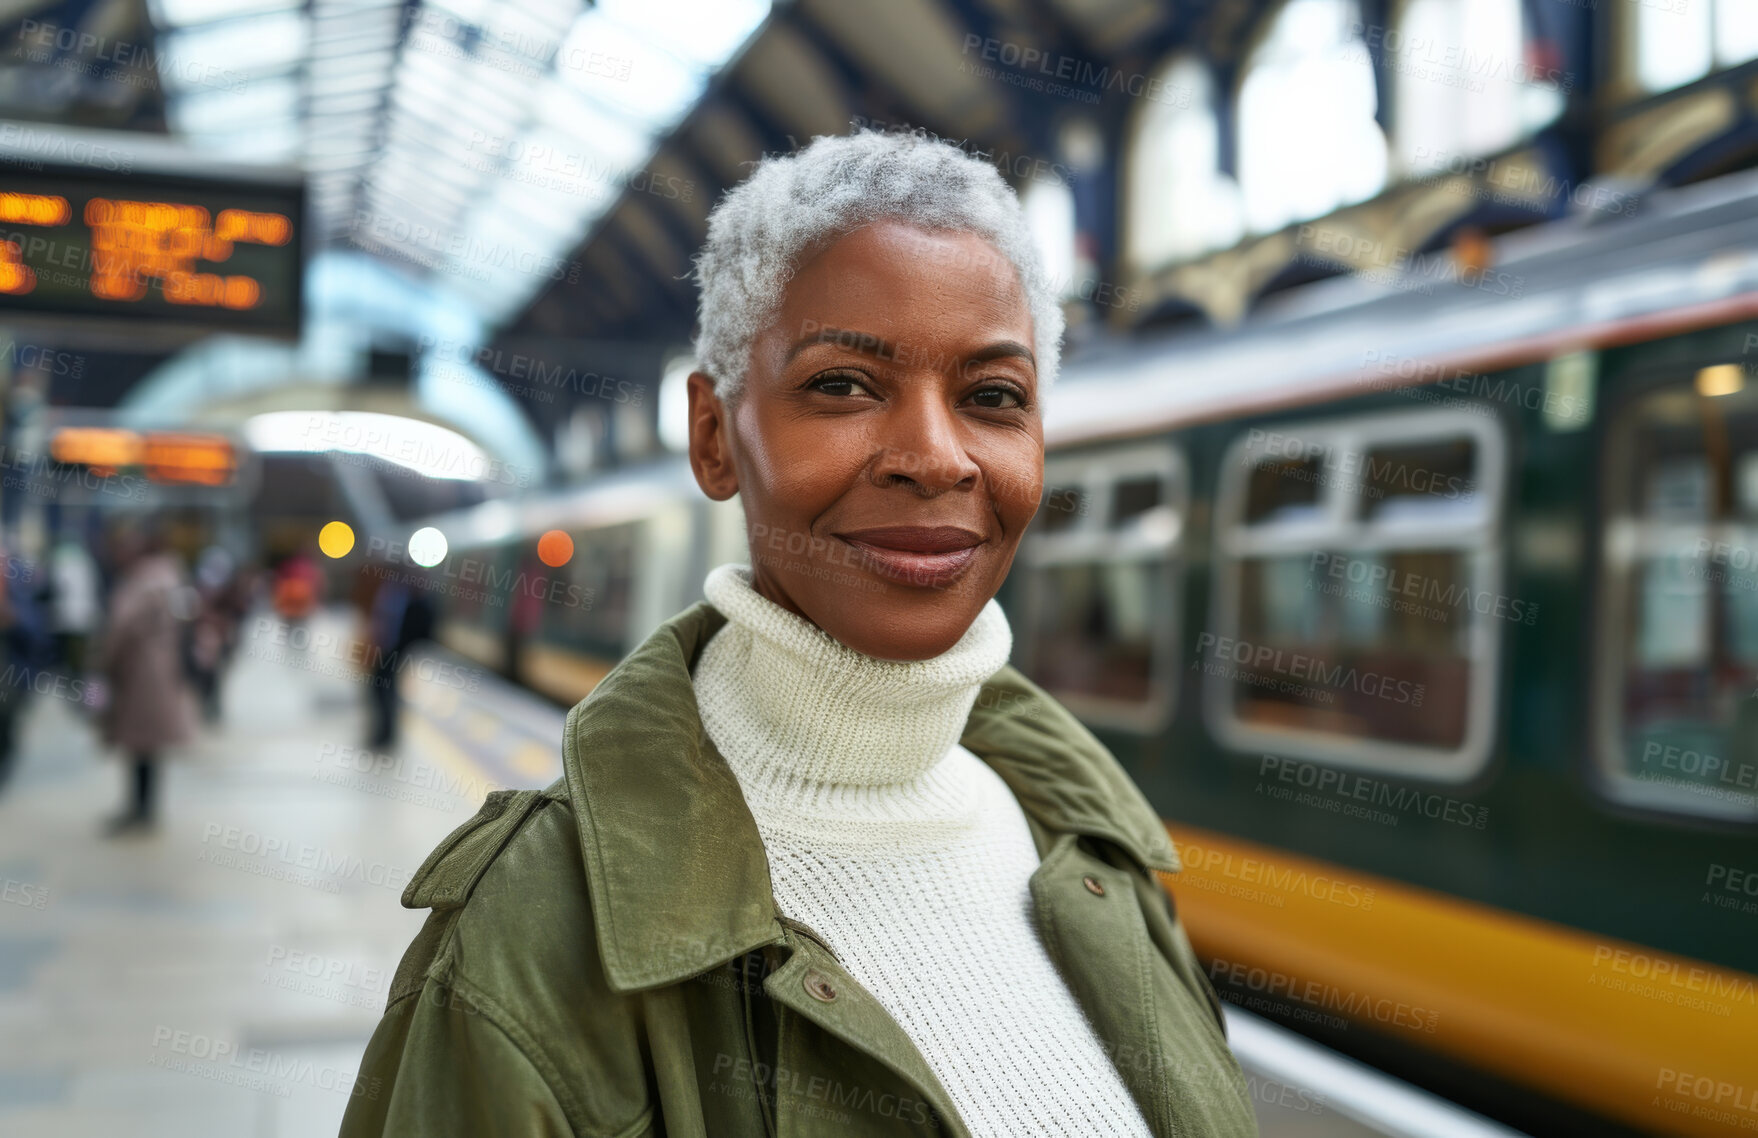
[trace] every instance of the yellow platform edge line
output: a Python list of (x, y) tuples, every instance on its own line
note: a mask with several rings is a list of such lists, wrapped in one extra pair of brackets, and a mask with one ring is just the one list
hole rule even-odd
[(1432, 1050), (1604, 1115), (1665, 1133), (1706, 1136), (1758, 1131), (1758, 976), (1461, 899), (1196, 827), (1167, 823), (1186, 869), (1163, 877), (1217, 986), (1250, 1003), (1253, 993), (1278, 996), (1319, 1016), (1337, 1017)]

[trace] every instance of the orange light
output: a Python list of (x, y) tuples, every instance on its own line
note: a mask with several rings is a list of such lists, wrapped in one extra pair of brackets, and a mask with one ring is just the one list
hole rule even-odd
[(34, 289), (36, 278), (33, 270), (21, 263), (18, 243), (9, 241), (0, 241), (0, 293), (19, 295), (27, 294)]
[(284, 214), (260, 213), (228, 208), (219, 214), (213, 231), (219, 239), (277, 246), (286, 244), (292, 236), (292, 223)]
[(65, 224), (71, 217), (71, 210), (66, 199), (60, 196), (6, 192), (0, 194), (0, 222), (49, 226)]
[(114, 428), (84, 427), (67, 427), (57, 431), (51, 438), (50, 454), (58, 462), (108, 468), (136, 465), (139, 461), (143, 450), (143, 440), (136, 432)]
[(225, 485), (231, 481), (236, 467), (236, 455), (231, 441), (223, 436), (192, 434), (155, 433), (146, 436), (143, 460), (149, 480), (165, 483), (191, 483), (203, 485)]
[(544, 564), (553, 568), (563, 566), (571, 560), (574, 552), (574, 542), (568, 534), (561, 530), (549, 530), (540, 537), (537, 546), (538, 557)]
[(144, 467), (147, 478), (159, 483), (187, 483), (216, 486), (230, 484), (237, 468), (237, 454), (231, 440), (222, 435), (163, 432), (151, 432), (144, 435), (131, 430), (103, 427), (65, 427), (55, 432), (50, 441), (50, 456), (62, 463), (83, 465), (101, 475), (114, 474), (123, 468)]

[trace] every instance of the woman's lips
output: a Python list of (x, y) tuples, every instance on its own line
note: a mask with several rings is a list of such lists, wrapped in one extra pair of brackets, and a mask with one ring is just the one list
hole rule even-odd
[(964, 573), (974, 561), (983, 540), (980, 535), (954, 527), (884, 527), (835, 535), (861, 552), (863, 563), (879, 575), (902, 584), (917, 586), (939, 586), (952, 582)]

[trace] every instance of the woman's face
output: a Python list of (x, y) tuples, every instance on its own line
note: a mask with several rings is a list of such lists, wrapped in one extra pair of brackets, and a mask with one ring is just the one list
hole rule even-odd
[(1015, 268), (991, 243), (971, 233), (930, 231), (889, 219), (852, 231), (809, 256), (790, 280), (777, 317), (754, 341), (743, 391), (725, 407), (701, 372), (690, 377), (691, 461), (700, 485), (716, 501), (741, 494), (757, 590), (859, 652), (883, 659), (922, 660), (951, 648), (1001, 585), (1042, 492), (1043, 446), (1031, 317)]

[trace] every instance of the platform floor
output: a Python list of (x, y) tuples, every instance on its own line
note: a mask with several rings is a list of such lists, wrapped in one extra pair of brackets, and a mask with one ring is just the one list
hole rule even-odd
[[(487, 674), (444, 672), (447, 683), (407, 676), (401, 746), (383, 756), (364, 750), (366, 689), (338, 653), (293, 653), (269, 635), (248, 636), (226, 685), (222, 721), (163, 769), (161, 824), (151, 835), (122, 839), (101, 837), (101, 822), (120, 805), (124, 771), (103, 752), (82, 707), (53, 697), (36, 697), (21, 726), (19, 766), (0, 800), (0, 987), (0, 1133), (12, 1138), (195, 1138), (304, 1138), (335, 1133), (366, 1041), (379, 1018), (391, 973), (424, 916), (399, 907), (401, 886), (431, 848), (499, 786), (545, 786), (558, 774), (562, 711)], [(1289, 1111), (1259, 1104), (1266, 1137), (1343, 1138), (1372, 1133), (1335, 1114)], [(347, 627), (333, 615), (314, 628), (339, 637)]]

